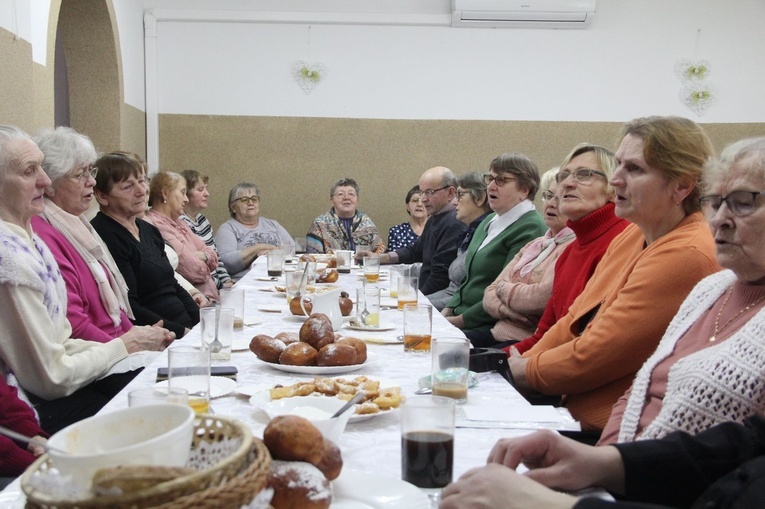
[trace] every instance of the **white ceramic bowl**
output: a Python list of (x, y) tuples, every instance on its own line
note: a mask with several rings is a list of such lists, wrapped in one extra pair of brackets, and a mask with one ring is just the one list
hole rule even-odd
[(302, 396), (275, 400), (268, 403), (262, 409), (272, 418), (282, 414), (301, 415), (313, 423), (322, 433), (325, 438), (337, 443), (343, 432), (350, 417), (354, 412), (353, 407), (337, 418), (331, 419), (329, 418), (347, 402), (334, 397), (320, 396)]
[(49, 438), (49, 445), (70, 453), (65, 454), (51, 450), (49, 454), (54, 465), (62, 475), (70, 475), (76, 488), (86, 490), (90, 488), (92, 476), (100, 468), (119, 465), (153, 465), (184, 466), (189, 456), (194, 428), (194, 412), (189, 406), (160, 404), (134, 407), (94, 416), (75, 423), (59, 431)]

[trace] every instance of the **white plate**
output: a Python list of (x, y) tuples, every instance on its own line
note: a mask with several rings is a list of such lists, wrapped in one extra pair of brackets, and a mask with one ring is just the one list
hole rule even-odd
[(314, 375), (341, 374), (356, 371), (369, 364), (369, 358), (366, 363), (343, 366), (303, 366), (278, 364), (261, 361), (263, 364), (280, 371), (292, 373)]
[(392, 344), (403, 345), (403, 336), (398, 336), (394, 337), (388, 336), (373, 336), (368, 337), (360, 337), (365, 343), (372, 344), (378, 344), (385, 345)]
[(241, 351), (248, 351), (251, 340), (251, 338), (235, 338), (232, 342), (232, 352)]
[(356, 331), (376, 332), (381, 331), (386, 331), (395, 329), (397, 325), (387, 322), (381, 322), (378, 327), (374, 327), (362, 325), (358, 324), (355, 320), (349, 323), (344, 325), (344, 328)]
[(260, 276), (262, 277), (258, 277), (254, 278), (258, 281), (271, 282), (277, 282), (281, 280), (282, 278), (278, 276)]
[[(210, 376), (210, 394), (211, 398), (216, 398), (228, 395), (234, 391), (237, 385), (236, 381), (228, 377), (216, 376)], [(177, 386), (184, 387), (189, 390), (190, 393), (198, 391), (194, 386), (194, 380), (188, 380), (193, 383), (187, 384), (183, 383), (177, 384)], [(163, 380), (153, 385), (156, 387), (168, 387), (168, 380)], [(184, 378), (193, 379), (198, 377), (183, 377), (177, 380), (185, 382)]]
[[(273, 385), (268, 386), (261, 384), (245, 387), (242, 389), (237, 389), (238, 393), (250, 396), (250, 404), (259, 409), (264, 410), (266, 405), (271, 402), (270, 391)], [(349, 419), (349, 423), (355, 423), (365, 421), (378, 416), (385, 415), (391, 412), (395, 412), (397, 408), (387, 410), (381, 410), (380, 412), (372, 414), (352, 414)], [(394, 387), (395, 384), (383, 380), (379, 380), (382, 388)], [(297, 380), (288, 383), (286, 382), (280, 385), (291, 385), (297, 382)], [(317, 394), (311, 397), (331, 397)]]
[[(289, 309), (283, 307), (281, 312), (284, 316), (284, 318), (291, 321), (303, 322), (309, 317), (304, 315), (294, 315)], [(343, 316), (343, 322), (347, 322), (355, 318), (350, 315), (348, 316)]]
[(281, 313), (285, 311), (289, 311), (288, 305), (284, 304), (277, 305), (275, 304), (264, 304), (258, 306), (258, 310), (263, 312), (276, 313)]
[(344, 469), (339, 477), (332, 482), (333, 498), (331, 509), (427, 509), (431, 506), (427, 494), (413, 485), (402, 480), (354, 470)]

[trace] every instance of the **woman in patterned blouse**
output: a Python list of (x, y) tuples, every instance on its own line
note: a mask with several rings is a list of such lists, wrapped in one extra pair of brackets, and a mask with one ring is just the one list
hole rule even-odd
[(389, 231), (388, 244), (388, 251), (394, 251), (412, 245), (422, 233), (428, 217), (425, 209), (420, 200), (421, 195), (419, 187), (416, 185), (408, 191), (405, 202), (409, 221), (400, 224), (392, 227)]

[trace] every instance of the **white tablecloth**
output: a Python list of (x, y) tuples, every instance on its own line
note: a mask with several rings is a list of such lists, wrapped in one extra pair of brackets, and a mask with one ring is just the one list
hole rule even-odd
[[(464, 418), (464, 412), (476, 407), (529, 409), (530, 405), (498, 373), (482, 373), (476, 386), (470, 389), (467, 403), (458, 409), (458, 427), (456, 431), (454, 473), (455, 479), (467, 470), (485, 463), (489, 451), (498, 438), (525, 434), (536, 428), (551, 425), (531, 423), (512, 429), (505, 425), (485, 427), (461, 427), (470, 424)], [(338, 444), (342, 451), (345, 468), (397, 478), (401, 477), (399, 411), (392, 411), (361, 422), (349, 423)], [(275, 282), (261, 281), (265, 275), (265, 264), (256, 262), (249, 273), (236, 286), (245, 289), (245, 324), (258, 323), (235, 333), (234, 341), (243, 342), (258, 334), (274, 335), (280, 331), (299, 331), (300, 321), (283, 314), (260, 311), (259, 307), (287, 306), (285, 295), (272, 292)], [(368, 360), (363, 368), (346, 376), (364, 375), (400, 386), (405, 396), (412, 397), (420, 378), (429, 374), (431, 359), (429, 354), (405, 353), (400, 344), (368, 344)], [(233, 352), (231, 361), (213, 361), (213, 365), (235, 365), (238, 369), (237, 387), (268, 386), (291, 383), (313, 377), (278, 371), (256, 358), (254, 354), (247, 350)], [(268, 418), (262, 411), (251, 406), (248, 397), (235, 393), (214, 399), (211, 406), (215, 413), (236, 418), (246, 423), (257, 437), (261, 437)], [(163, 352), (119, 394), (101, 410), (105, 412), (127, 407), (127, 393), (133, 389), (155, 384), (157, 367), (167, 366), (167, 353)], [(394, 308), (382, 310), (380, 322), (394, 324), (396, 329), (372, 333), (343, 330), (346, 335), (363, 338), (393, 338), (402, 334), (402, 312)], [(460, 331), (435, 311), (433, 321), (433, 337), (463, 335)], [(354, 270), (350, 275), (342, 274), (336, 284), (355, 298), (355, 289), (361, 284), (360, 272)], [(196, 343), (200, 341), (199, 327), (177, 343)], [(567, 428), (577, 429), (569, 415)], [(380, 286), (387, 289), (387, 281), (381, 280)]]

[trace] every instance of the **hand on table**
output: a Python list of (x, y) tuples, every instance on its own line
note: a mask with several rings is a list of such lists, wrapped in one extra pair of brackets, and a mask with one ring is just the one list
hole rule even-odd
[(565, 494), (556, 492), (538, 483), (518, 474), (513, 470), (502, 465), (494, 463), (482, 467), (470, 470), (461, 476), (459, 480), (447, 486), (442, 493), (439, 509), (524, 509), (536, 507), (542, 507), (552, 509), (571, 509), (576, 502), (576, 498)]
[(488, 459), (488, 463), (497, 463), (515, 470), (521, 463), (529, 469), (525, 476), (548, 487), (568, 491), (575, 491), (595, 486), (599, 486), (617, 492), (623, 492), (624, 472), (621, 457), (617, 449), (613, 447), (594, 447), (582, 444), (551, 431), (540, 431), (523, 437), (500, 439), (491, 450)]

